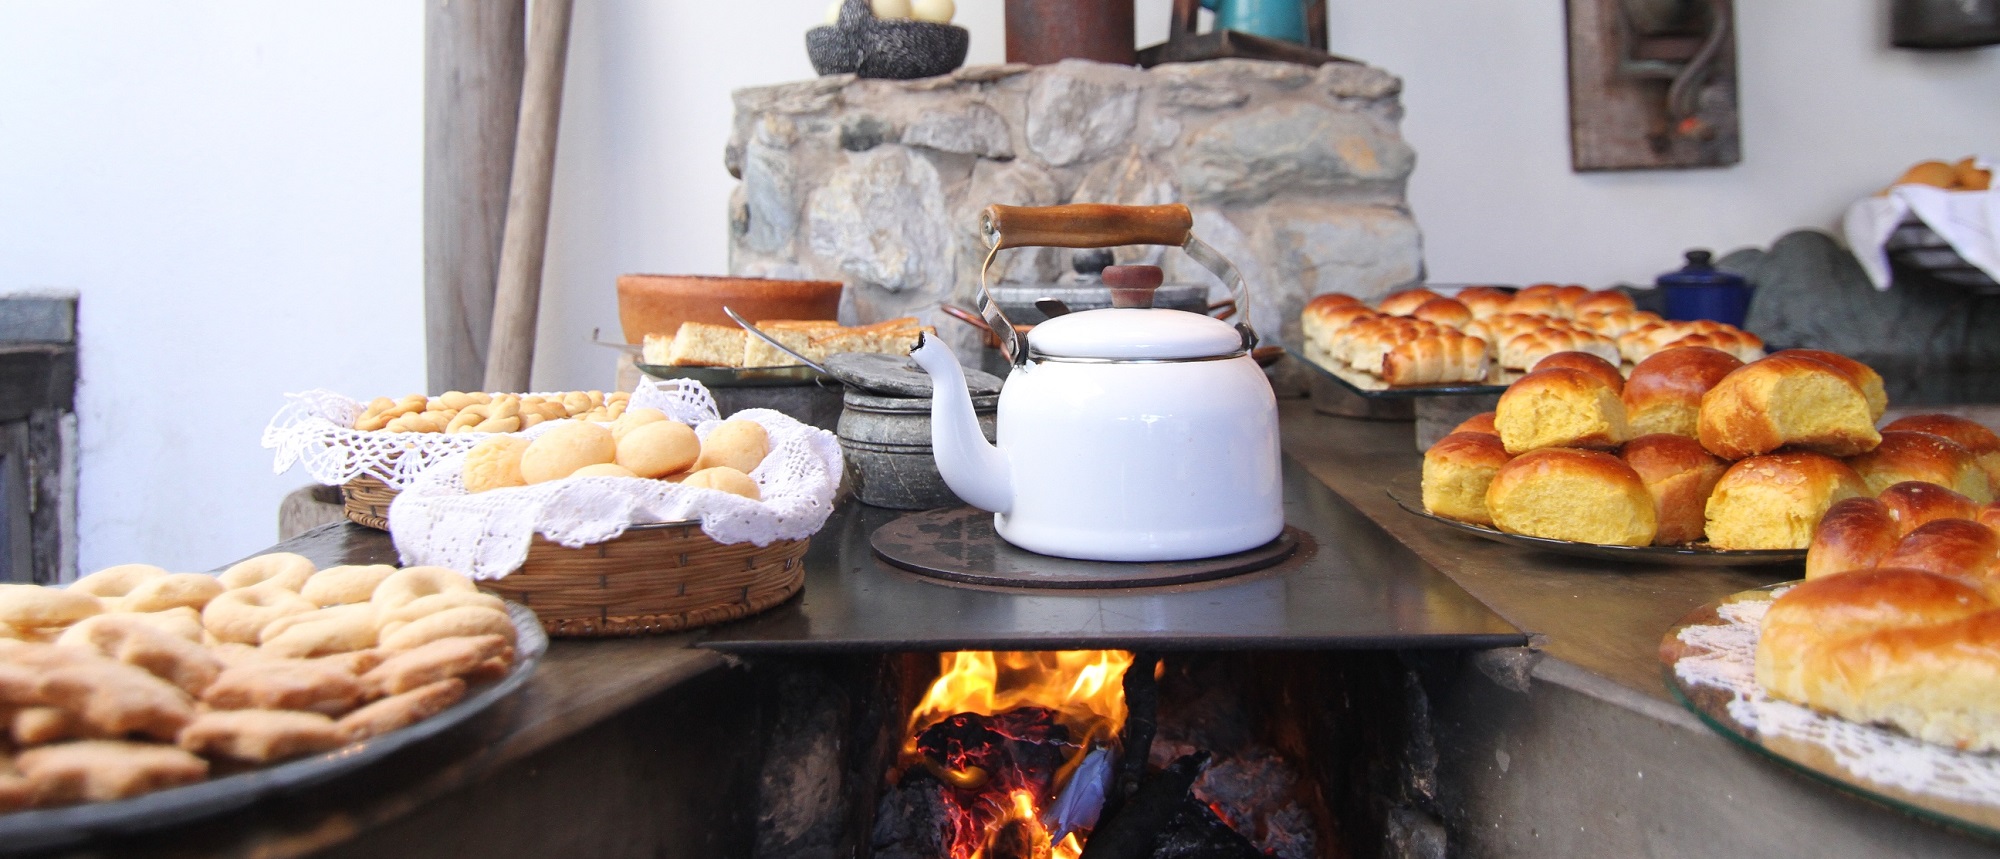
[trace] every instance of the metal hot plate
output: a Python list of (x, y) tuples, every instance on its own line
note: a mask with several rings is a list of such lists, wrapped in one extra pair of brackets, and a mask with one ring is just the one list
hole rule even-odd
[(1206, 581), (1255, 571), (1281, 562), (1299, 548), (1299, 536), (1290, 526), (1269, 543), (1246, 551), (1204, 559), (1158, 562), (1112, 562), (1069, 559), (1030, 552), (1008, 543), (995, 532), (992, 513), (968, 506), (907, 514), (875, 530), (869, 540), (877, 555), (891, 564), (914, 573), (955, 582), (1001, 587), (1070, 589), (1161, 586)]

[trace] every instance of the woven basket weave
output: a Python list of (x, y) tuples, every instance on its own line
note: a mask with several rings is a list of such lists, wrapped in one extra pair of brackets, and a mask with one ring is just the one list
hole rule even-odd
[(745, 617), (781, 603), (802, 589), (807, 540), (778, 541), (766, 546), (716, 543), (693, 522), (633, 526), (613, 540), (573, 550), (535, 536), (522, 567), (500, 579), (480, 583), (485, 589), (534, 610), (548, 633), (556, 637), (607, 637), (678, 631)]
[(390, 505), (399, 493), (378, 478), (364, 474), (353, 479), (342, 485), (343, 508), (347, 518), (358, 524), (384, 531), (389, 530), (388, 517)]

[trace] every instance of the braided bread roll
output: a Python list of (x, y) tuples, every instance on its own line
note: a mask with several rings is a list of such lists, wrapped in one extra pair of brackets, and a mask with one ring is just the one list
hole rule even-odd
[(1323, 294), (1312, 298), (1302, 308), (1300, 316), (1302, 333), (1308, 341), (1317, 342), (1325, 332), (1330, 320), (1328, 315), (1334, 311), (1344, 308), (1359, 308), (1366, 309), (1364, 304), (1354, 296), (1336, 292)]
[(1692, 346), (1714, 348), (1732, 355), (1745, 362), (1754, 361), (1765, 356), (1762, 339), (1750, 333), (1738, 330), (1690, 334), (1668, 342), (1663, 348), (1670, 348)]
[(1367, 320), (1353, 325), (1346, 332), (1346, 359), (1353, 368), (1369, 373), (1380, 374), (1384, 357), (1392, 347), (1399, 343), (1437, 334), (1446, 329), (1433, 323), (1405, 317), (1390, 317), (1382, 319)]
[(1649, 324), (1656, 324), (1665, 322), (1659, 315), (1650, 312), (1630, 310), (1603, 312), (1586, 312), (1578, 317), (1577, 322), (1586, 329), (1615, 339), (1626, 333)]
[(1384, 298), (1378, 305), (1377, 309), (1384, 314), (1406, 316), (1429, 300), (1441, 297), (1435, 292), (1422, 288), (1415, 288), (1394, 293)]
[(1462, 303), (1472, 312), (1475, 319), (1484, 319), (1502, 312), (1513, 297), (1512, 292), (1487, 286), (1474, 286), (1461, 290), (1452, 297)]
[(1464, 304), (1451, 298), (1440, 297), (1429, 300), (1413, 309), (1409, 315), (1413, 318), (1425, 320), (1454, 329), (1460, 329), (1473, 319), (1472, 311)]
[(1574, 316), (1579, 319), (1592, 314), (1615, 312), (1636, 312), (1636, 305), (1630, 294), (1617, 290), (1600, 290), (1591, 292), (1577, 300), (1572, 308)]
[(1419, 337), (1392, 345), (1382, 357), (1380, 375), (1388, 385), (1420, 385), (1480, 381), (1487, 377), (1489, 370), (1485, 342), (1478, 338), (1447, 330), (1434, 335)]
[(1550, 327), (1535, 330), (1518, 334), (1502, 342), (1499, 353), (1500, 365), (1508, 369), (1527, 369), (1543, 358), (1556, 352), (1577, 351), (1596, 355), (1616, 364), (1620, 360), (1615, 341), (1587, 331)]
[(1354, 325), (1367, 320), (1388, 317), (1364, 306), (1355, 305), (1320, 310), (1310, 317), (1302, 317), (1302, 330), (1306, 325), (1306, 319), (1312, 319), (1313, 333), (1309, 335), (1313, 343), (1331, 356), (1338, 358), (1344, 348), (1345, 332)]

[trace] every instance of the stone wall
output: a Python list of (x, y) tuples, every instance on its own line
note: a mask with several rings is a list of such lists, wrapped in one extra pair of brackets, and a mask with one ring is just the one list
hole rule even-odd
[[(1196, 214), (1196, 234), (1237, 263), (1254, 292), (1254, 324), (1264, 337), (1297, 334), (1297, 312), (1307, 296), (1336, 289), (1369, 298), (1422, 280), (1421, 238), (1404, 196), (1415, 155), (1399, 134), (1401, 80), (1379, 69), (1345, 62), (1310, 68), (1275, 62), (1227, 60), (1143, 69), (1082, 61), (964, 68), (948, 76), (912, 81), (861, 80), (849, 75), (735, 92), (735, 128), (726, 153), (727, 168), (742, 181), (731, 201), (731, 272), (743, 275), (840, 279), (851, 285), (843, 315), (853, 322), (920, 314), (962, 346), (972, 342), (964, 326), (932, 312), (942, 301), (973, 308), (984, 247), (977, 233), (979, 210), (991, 203), (1035, 206), (1079, 202), (1134, 204), (1186, 202)], [(1068, 249), (1022, 249), (1003, 252), (995, 264), (996, 281), (1051, 284), (1071, 268)], [(1159, 262), (1173, 281), (1220, 284), (1176, 249), (1120, 248), (1118, 262)]]

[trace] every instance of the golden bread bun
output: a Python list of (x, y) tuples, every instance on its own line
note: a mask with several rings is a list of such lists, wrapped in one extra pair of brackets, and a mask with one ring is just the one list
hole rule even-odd
[(1612, 363), (1618, 362), (1619, 356), (1616, 342), (1610, 338), (1579, 328), (1564, 326), (1545, 326), (1515, 334), (1500, 341), (1499, 352), (1500, 363), (1504, 368), (1525, 370), (1551, 354), (1567, 351), (1579, 351), (1597, 355)]
[(1988, 478), (1996, 497), (2000, 499), (2000, 435), (1984, 425), (1965, 418), (1943, 414), (1909, 415), (1891, 422), (1883, 427), (1884, 431), (1895, 430), (1925, 432), (1951, 439), (1971, 451)]
[(1654, 501), (1640, 477), (1620, 459), (1604, 452), (1567, 448), (1546, 448), (1525, 453), (1507, 462), (1495, 474), (1487, 492), (1486, 506), (1498, 530), (1532, 536), (1605, 545), (1643, 546), (1652, 543), (1658, 529)]
[(1744, 364), (1741, 360), (1718, 350), (1702, 347), (1685, 347), (1662, 350), (1639, 362), (1634, 368), (1621, 393), (1632, 431), (1637, 434), (1666, 433), (1695, 437), (1701, 398), (1724, 377)]
[(1629, 294), (1616, 290), (1602, 290), (1593, 292), (1579, 299), (1574, 306), (1574, 317), (1581, 319), (1591, 314), (1619, 312), (1636, 312), (1636, 304)]
[(1618, 365), (1599, 355), (1577, 351), (1552, 352), (1532, 365), (1532, 371), (1556, 367), (1578, 370), (1592, 375), (1603, 381), (1615, 392), (1622, 391), (1625, 381)]
[(1486, 494), (1494, 475), (1511, 457), (1496, 435), (1473, 433), (1453, 433), (1437, 441), (1425, 454), (1422, 469), (1422, 500), (1426, 510), (1438, 516), (1489, 526), (1494, 523), (1486, 508)]
[(1765, 455), (1745, 459), (1732, 465), (1719, 481), (1706, 504), (1706, 534), (1710, 545), (1721, 550), (1808, 549), (1821, 516), (1836, 502), (1865, 494), (1865, 484), (1841, 461), (1821, 454), (1801, 451)]
[(1885, 567), (1906, 567), (1964, 579), (1993, 595), (1993, 578), (1996, 554), (2000, 554), (2000, 536), (1991, 528), (1975, 521), (1962, 519), (1940, 519), (1920, 526), (1901, 539), (1896, 546), (1879, 564)]
[(1610, 311), (1585, 313), (1578, 318), (1578, 324), (1583, 328), (1616, 340), (1625, 334), (1642, 327), (1665, 321), (1656, 314), (1644, 311)]
[(1622, 402), (1605, 382), (1585, 372), (1563, 367), (1528, 373), (1501, 394), (1495, 413), (1495, 426), (1508, 451), (1516, 454), (1547, 447), (1615, 448), (1630, 437)]
[(531, 441), (521, 454), (520, 473), (527, 484), (535, 484), (566, 477), (583, 466), (613, 462), (617, 445), (609, 429), (587, 421), (575, 421), (554, 428)]
[(1922, 740), (1964, 750), (1986, 752), (2000, 749), (2000, 701), (1992, 691), (2000, 688), (2000, 610), (1991, 610), (1942, 624), (1883, 630), (1831, 643), (1815, 663), (1824, 664), (1826, 674), (1838, 680), (1807, 689), (1820, 695), (1808, 704), (1859, 724), (1888, 724)]
[(1455, 329), (1460, 328), (1473, 319), (1472, 311), (1464, 304), (1452, 298), (1439, 297), (1431, 299), (1413, 309), (1409, 315), (1414, 318), (1420, 319)]
[(1453, 429), (1451, 433), (1481, 433), (1498, 437), (1498, 431), (1494, 424), (1495, 412), (1484, 412), (1469, 418), (1462, 422)]
[(1851, 690), (1824, 657), (1831, 646), (1847, 640), (1902, 627), (1927, 627), (1959, 620), (1993, 609), (1993, 603), (1973, 585), (1916, 569), (1876, 568), (1825, 576), (1795, 586), (1774, 600), (1763, 619), (1755, 660), (1756, 681), (1773, 697), (1822, 709), (1832, 709), (1835, 702), (1851, 699)]
[(1755, 335), (1745, 331), (1733, 330), (1688, 334), (1664, 343), (1662, 348), (1695, 347), (1713, 348), (1730, 354), (1745, 362), (1758, 360), (1765, 356), (1763, 340)]
[(616, 444), (614, 463), (641, 477), (657, 478), (689, 469), (700, 456), (702, 446), (693, 429), (676, 421), (657, 421), (631, 428)]
[(530, 441), (519, 436), (496, 434), (481, 440), (469, 450), (464, 461), (462, 477), (468, 493), (477, 493), (505, 487), (524, 486), (527, 482), (521, 473), (521, 461)]
[(1949, 439), (1928, 433), (1897, 430), (1890, 430), (1880, 433), (1881, 443), (1870, 451), (1848, 458), (1848, 463), (1868, 486), (1870, 494), (1878, 494), (1893, 484), (1909, 481), (1929, 482), (1951, 489), (1980, 504), (1995, 501), (1990, 482), (1970, 451)]
[(1552, 293), (1563, 312), (1559, 314), (1565, 318), (1573, 318), (1578, 315), (1580, 303), (1587, 298), (1592, 295), (1592, 290), (1585, 286), (1574, 284), (1567, 284), (1559, 287)]
[[(1362, 310), (1367, 309), (1360, 300), (1353, 296), (1341, 293), (1328, 293), (1313, 297), (1302, 309), (1300, 318), (1302, 331), (1307, 340), (1317, 342), (1322, 337), (1331, 321), (1330, 314), (1337, 310), (1358, 308)], [(1342, 320), (1341, 325), (1347, 324)]]
[(1442, 297), (1428, 289), (1416, 288), (1391, 294), (1378, 303), (1377, 309), (1382, 313), (1395, 316), (1407, 316), (1429, 300)]
[(1981, 507), (1963, 495), (1933, 483), (1918, 481), (1906, 481), (1889, 486), (1876, 497), (1894, 523), (1898, 538), (1925, 524), (1942, 519), (1977, 519)]
[(739, 470), (726, 466), (716, 466), (695, 471), (680, 482), (683, 486), (714, 489), (754, 500), (761, 500), (760, 488), (748, 475)]
[(1354, 324), (1371, 319), (1390, 318), (1364, 306), (1343, 306), (1302, 318), (1302, 328), (1315, 345), (1335, 358), (1343, 358), (1345, 331)]
[(2000, 531), (2000, 502), (1980, 507), (1975, 520)]
[(1798, 356), (1774, 356), (1747, 364), (1727, 375), (1703, 397), (1697, 420), (1697, 434), (1704, 447), (1726, 459), (1742, 459), (1790, 446), (1835, 456), (1849, 456), (1871, 450), (1881, 441), (1861, 390), (1847, 375), (1822, 362)]
[(738, 419), (725, 421), (715, 427), (701, 443), (701, 453), (691, 469), (696, 471), (725, 465), (745, 474), (751, 473), (769, 452), (769, 439), (766, 430), (754, 421)]
[(1871, 418), (1878, 421), (1886, 409), (1888, 402), (1882, 377), (1872, 368), (1861, 362), (1835, 352), (1810, 349), (1786, 349), (1776, 354), (1791, 356), (1805, 357), (1820, 361), (1844, 373), (1860, 387), (1869, 406)]
[[(1554, 285), (1542, 284), (1525, 288), (1516, 293), (1505, 309), (1504, 313), (1515, 314), (1536, 314), (1554, 317), (1565, 317), (1565, 309), (1554, 293)], [(1547, 286), (1548, 290), (1536, 291), (1541, 286)]]
[(1513, 298), (1512, 293), (1505, 290), (1483, 286), (1473, 286), (1459, 291), (1453, 297), (1468, 308), (1476, 319), (1483, 319), (1501, 312)]
[(1657, 525), (1654, 545), (1684, 545), (1699, 542), (1704, 537), (1706, 501), (1729, 465), (1705, 450), (1695, 440), (1679, 435), (1659, 433), (1640, 436), (1626, 443), (1620, 451), (1620, 456), (1640, 478), (1654, 501)]
[(659, 409), (647, 408), (625, 410), (612, 424), (614, 442), (622, 440), (625, 434), (645, 424), (669, 420)]
[(1893, 184), (1920, 184), (1949, 189), (1954, 188), (1958, 183), (1958, 172), (1953, 165), (1934, 160), (1921, 162), (1910, 167)]
[(1956, 190), (1969, 191), (1989, 191), (1991, 186), (1992, 170), (1977, 167), (1973, 157), (1967, 157), (1954, 164)]
[(1434, 335), (1419, 337), (1394, 344), (1381, 357), (1380, 377), (1388, 385), (1421, 385), (1481, 381), (1488, 376), (1490, 367), (1487, 357), (1487, 345), (1484, 340), (1452, 330), (1446, 330)]
[(1382, 370), (1383, 359), (1396, 345), (1423, 337), (1434, 336), (1448, 330), (1437, 324), (1408, 317), (1384, 317), (1378, 319), (1362, 320), (1344, 329), (1334, 337), (1343, 351), (1335, 354), (1351, 366), (1362, 371), (1379, 374)]
[(1809, 580), (1829, 575), (1879, 566), (1881, 559), (1893, 551), (1901, 537), (1892, 514), (1885, 504), (1864, 495), (1841, 500), (1829, 507), (1814, 530), (1805, 565), (1805, 578)]

